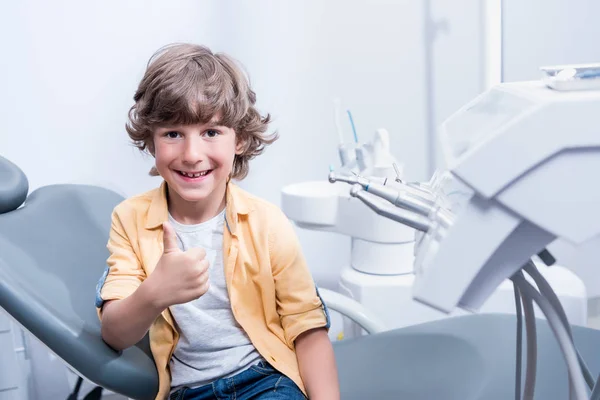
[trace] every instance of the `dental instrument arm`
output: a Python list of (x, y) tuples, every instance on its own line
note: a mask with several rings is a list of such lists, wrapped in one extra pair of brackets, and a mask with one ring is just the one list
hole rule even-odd
[(386, 200), (395, 206), (418, 213), (424, 216), (428, 216), (434, 208), (434, 200), (432, 195), (422, 189), (401, 183), (395, 183), (393, 188), (366, 178), (359, 176), (345, 176), (330, 172), (329, 177), (329, 182), (333, 183), (339, 181), (351, 184), (358, 184), (365, 191)]
[(359, 199), (378, 214), (403, 224), (419, 231), (426, 232), (430, 229), (431, 223), (428, 218), (420, 214), (408, 210), (404, 210), (400, 208), (389, 206), (379, 199), (374, 195), (364, 191), (360, 185), (356, 185), (351, 188), (350, 195)]
[(420, 198), (402, 189), (398, 190), (378, 184), (371, 184), (364, 190), (370, 193), (382, 198), (388, 201), (394, 205), (420, 214), (426, 216), (430, 214), (433, 209), (433, 201), (428, 201), (424, 198)]

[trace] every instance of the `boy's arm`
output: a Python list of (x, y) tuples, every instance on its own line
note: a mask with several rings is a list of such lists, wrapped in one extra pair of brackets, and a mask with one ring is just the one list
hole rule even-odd
[(107, 261), (107, 273), (98, 284), (96, 304), (101, 322), (101, 332), (103, 340), (114, 349), (122, 350), (133, 345), (143, 338), (153, 321), (160, 312), (151, 307), (150, 296), (145, 284), (146, 275), (132, 246), (121, 218), (121, 214), (130, 215), (126, 212), (120, 212), (118, 207), (112, 214), (111, 228), (107, 245), (110, 255)]
[(302, 379), (307, 389), (310, 399), (330, 399), (335, 400), (339, 398), (339, 387), (332, 345), (328, 337), (329, 320), (325, 307), (321, 300), (301, 250), (300, 245), (292, 225), (283, 212), (280, 211), (271, 216), (269, 233), (271, 266), (274, 279), (277, 302), (277, 310), (280, 316), (285, 337), (290, 347), (295, 347)]
[(203, 249), (195, 248), (182, 252), (178, 247), (175, 232), (169, 223), (163, 225), (163, 253), (151, 275), (146, 277), (117, 212), (113, 213), (113, 217), (108, 247), (110, 254), (108, 261), (109, 273), (98, 285), (97, 301), (98, 313), (101, 320), (101, 333), (105, 342), (115, 349), (120, 350), (130, 347), (142, 339), (161, 312), (171, 305), (184, 303), (199, 298), (208, 290), (208, 262)]
[(152, 324), (163, 310), (153, 305), (151, 291), (146, 280), (132, 295), (120, 300), (112, 300), (105, 303), (102, 309), (102, 315), (101, 334), (104, 341), (115, 350), (123, 350), (139, 342), (145, 335)]
[(307, 266), (298, 240), (292, 225), (283, 212), (279, 211), (270, 215), (269, 225), (269, 248), (272, 274), (274, 279), (277, 308), (288, 346), (293, 349), (297, 337), (304, 332), (314, 328), (324, 327), (329, 329), (329, 323), (325, 308), (319, 296), (311, 274)]
[(309, 396), (310, 400), (336, 400), (340, 399), (339, 387), (337, 369), (333, 349), (325, 328), (316, 328), (303, 333), (296, 339), (295, 345), (301, 376)]

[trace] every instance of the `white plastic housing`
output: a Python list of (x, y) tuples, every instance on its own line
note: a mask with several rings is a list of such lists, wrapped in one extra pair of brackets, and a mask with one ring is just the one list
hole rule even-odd
[(414, 297), (418, 300), (445, 312), (449, 312), (458, 306), (467, 309), (477, 310), (503, 280), (509, 277), (530, 258), (558, 237), (579, 244), (600, 235), (600, 185), (595, 183), (600, 164), (600, 91), (557, 92), (538, 82), (520, 82), (500, 85), (479, 96), (448, 119), (441, 127), (441, 139), (451, 180), (459, 181), (468, 187), (450, 223), (438, 221), (435, 227), (419, 240), (416, 250)]

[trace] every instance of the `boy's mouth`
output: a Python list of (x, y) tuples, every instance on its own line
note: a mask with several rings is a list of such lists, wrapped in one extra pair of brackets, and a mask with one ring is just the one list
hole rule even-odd
[(195, 172), (196, 171), (181, 171), (177, 170), (176, 172), (180, 174), (181, 176), (194, 179), (194, 178), (198, 178), (203, 177), (211, 173), (213, 171), (211, 170), (207, 170)]

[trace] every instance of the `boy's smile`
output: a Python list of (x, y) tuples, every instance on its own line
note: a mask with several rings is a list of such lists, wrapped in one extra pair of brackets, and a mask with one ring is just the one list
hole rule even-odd
[(198, 223), (210, 218), (220, 211), (224, 205), (226, 185), (232, 169), (235, 155), (240, 153), (240, 146), (236, 144), (236, 136), (234, 130), (228, 127), (221, 126), (216, 122), (211, 122), (204, 124), (198, 124), (163, 127), (157, 129), (154, 134), (154, 149), (156, 164), (156, 168), (168, 185), (169, 191), (169, 209), (174, 218), (186, 223)]
[(176, 171), (181, 174), (184, 179), (189, 181), (193, 181), (200, 180), (198, 179), (204, 177), (212, 171), (212, 170), (208, 169), (210, 170), (198, 171), (200, 172), (188, 171)]
[(201, 171), (176, 171), (180, 176), (181, 180), (187, 183), (199, 183), (205, 180), (212, 171), (212, 169), (208, 169)]

